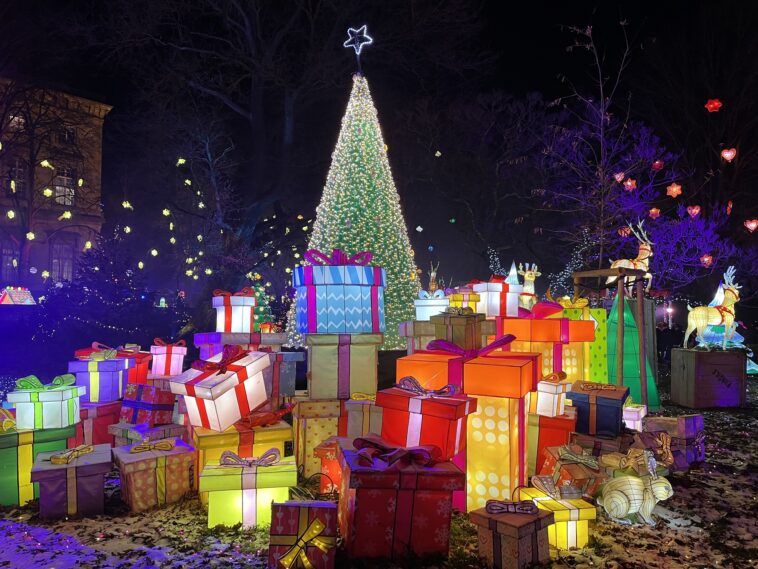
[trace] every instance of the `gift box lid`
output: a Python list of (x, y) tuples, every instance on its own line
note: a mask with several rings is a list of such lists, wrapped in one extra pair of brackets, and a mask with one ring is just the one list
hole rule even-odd
[(386, 271), (383, 267), (355, 265), (310, 265), (296, 267), (293, 271), (293, 287), (300, 287), (312, 285), (342, 285), (375, 286), (386, 287)]
[(298, 419), (329, 418), (339, 418), (344, 410), (343, 401), (336, 399), (313, 400), (307, 399), (296, 399), (296, 404), (292, 412), (293, 417)]
[(479, 526), (484, 526), (500, 534), (518, 539), (530, 535), (539, 530), (545, 528), (554, 523), (554, 513), (540, 508), (536, 514), (509, 513), (500, 513), (492, 514), (487, 512), (486, 508), (482, 508), (469, 512), (469, 518), (471, 522)]
[(95, 360), (81, 359), (70, 361), (68, 365), (68, 371), (71, 373), (85, 373), (94, 371), (101, 372), (118, 372), (135, 367), (136, 361), (134, 357), (129, 356), (124, 358), (118, 358), (103, 360)]
[(108, 426), (108, 433), (115, 436), (136, 441), (141, 441), (150, 440), (152, 441), (175, 437), (181, 438), (186, 431), (186, 426), (177, 424), (168, 424), (151, 427), (146, 423), (133, 423), (119, 422), (119, 423)]
[(16, 447), (22, 444), (32, 444), (62, 441), (76, 436), (76, 431), (77, 425), (71, 425), (63, 428), (41, 429), (27, 429), (17, 430), (13, 426), (4, 431), (0, 431), (0, 448), (9, 448)]
[[(120, 348), (116, 348), (116, 358), (126, 358), (135, 360), (134, 364), (128, 367), (134, 367), (137, 363), (141, 363), (148, 361), (152, 358), (152, 354), (148, 352), (140, 352), (140, 346), (129, 344), (128, 349)], [(75, 350), (74, 357), (79, 359), (87, 360), (91, 354), (112, 349), (96, 342), (92, 346)]]
[(97, 417), (103, 417), (113, 415), (118, 415), (120, 412), (122, 401), (120, 400), (109, 402), (90, 403), (80, 402), (80, 416), (81, 420), (89, 419), (93, 419)]
[(571, 391), (565, 396), (573, 401), (588, 402), (590, 397), (595, 397), (599, 400), (605, 400), (605, 404), (614, 406), (621, 407), (628, 396), (630, 391), (629, 387), (623, 387), (610, 384), (601, 384), (584, 381), (578, 381), (573, 384)]
[[(265, 352), (249, 352), (227, 365), (226, 369), (203, 371), (192, 368), (177, 376), (171, 376), (170, 381), (171, 391), (176, 394), (187, 395), (192, 391), (197, 398), (214, 400), (244, 381), (252, 377), (270, 366), (269, 354)], [(225, 354), (219, 353), (205, 361), (218, 364)], [(240, 371), (245, 377), (240, 377)]]
[(239, 421), (222, 432), (215, 431), (201, 427), (192, 427), (193, 441), (196, 448), (202, 450), (218, 448), (236, 448), (240, 445), (242, 437), (250, 437), (253, 444), (278, 443), (292, 440), (292, 427), (286, 422), (281, 420), (273, 424), (264, 426), (251, 427), (244, 421)]
[(576, 410), (572, 407), (565, 407), (564, 414), (553, 417), (545, 416), (534, 413), (527, 413), (527, 419), (528, 425), (548, 429), (558, 429), (566, 431), (571, 431), (575, 430), (577, 421)]
[(537, 383), (537, 391), (539, 392), (551, 394), (558, 394), (565, 393), (571, 390), (572, 386), (571, 382), (567, 381), (560, 381), (558, 382), (542, 380)]
[(508, 291), (510, 284), (503, 282), (476, 282), (472, 284), (472, 289), (476, 292), (501, 292)]
[[(87, 445), (92, 447), (92, 452), (79, 455), (66, 464), (53, 464), (50, 458), (64, 454), (68, 451), (51, 451), (39, 453), (35, 459), (31, 474), (31, 480), (36, 483), (44, 480), (65, 477), (69, 469), (75, 469), (77, 477), (90, 476), (100, 474), (106, 474), (112, 470), (111, 451), (110, 444)], [(69, 453), (73, 449), (68, 449)]]
[[(174, 462), (176, 461), (188, 464), (195, 461), (195, 449), (186, 443), (178, 439), (166, 439), (173, 442), (174, 447), (170, 450), (165, 450), (153, 449), (132, 453), (131, 449), (135, 447), (139, 447), (143, 445), (148, 446), (147, 443), (139, 443), (138, 444), (112, 448), (113, 459), (121, 472), (128, 474), (134, 472), (145, 470), (154, 470), (157, 466), (158, 459), (164, 458), (168, 461)], [(156, 444), (162, 441), (151, 441), (151, 444)]]
[(542, 372), (541, 367), (541, 354), (528, 352), (494, 352), (473, 358), (465, 362), (464, 383), (464, 391), (472, 395), (493, 396), (520, 398), (533, 391)]
[(647, 415), (647, 406), (643, 404), (632, 404), (630, 405), (625, 405), (623, 408), (623, 416), (624, 420), (640, 420)]
[(475, 412), (477, 407), (477, 399), (465, 396), (466, 395), (450, 397), (423, 395), (398, 387), (392, 387), (377, 392), (376, 401), (376, 406), (384, 408), (393, 409), (437, 417), (453, 421), (464, 417)]
[(390, 489), (437, 490), (452, 491), (465, 489), (466, 484), (465, 475), (460, 469), (451, 462), (438, 462), (428, 466), (422, 466), (414, 463), (396, 468), (388, 468), (387, 463), (375, 457), (369, 465), (358, 455), (358, 451), (345, 448), (339, 445), (338, 454), (343, 474), (343, 483), (346, 479), (349, 488), (368, 489)]
[(212, 299), (212, 306), (215, 308), (222, 308), (228, 305), (231, 306), (237, 306), (256, 307), (256, 300), (255, 296), (235, 295), (214, 295)]
[(442, 297), (444, 298), (420, 298), (414, 299), (414, 305), (418, 307), (437, 307), (444, 308), (449, 306), (450, 299)]
[(306, 334), (306, 344), (309, 346), (346, 344), (355, 345), (381, 345), (384, 341), (384, 334)]
[(595, 327), (593, 321), (577, 320), (572, 320), (565, 318), (532, 318), (498, 317), (501, 324), (500, 334), (513, 334), (518, 340), (527, 341), (552, 342), (564, 343), (593, 341), (595, 337)]
[(297, 486), (297, 466), (294, 460), (284, 460), (270, 466), (226, 465), (220, 464), (216, 461), (210, 461), (202, 470), (199, 480), (199, 492), (205, 492), (288, 487)]
[(323, 441), (314, 448), (314, 457), (330, 460), (336, 460), (338, 457), (338, 449), (340, 446), (344, 448), (353, 449), (352, 443), (353, 439), (349, 437), (345, 437), (331, 436)]
[[(52, 384), (41, 384), (34, 375), (29, 377), (37, 381), (29, 382), (30, 389), (16, 389), (7, 394), (7, 402), (12, 403), (45, 402), (62, 401), (84, 396), (87, 389), (83, 386), (74, 385), (75, 377), (68, 375), (72, 384), (64, 384), (58, 385)], [(18, 382), (22, 382), (28, 378), (23, 378)], [(37, 387), (32, 387), (33, 384), (38, 384)]]
[(689, 414), (671, 417), (653, 416), (647, 416), (644, 421), (644, 429), (650, 431), (666, 431), (673, 437), (683, 438), (688, 439), (697, 437), (700, 432), (704, 431), (704, 423), (702, 414)]
[(472, 291), (460, 291), (458, 292), (454, 292), (448, 295), (448, 298), (454, 301), (477, 302), (480, 300), (480, 294)]
[(287, 342), (287, 335), (284, 333), (264, 333), (260, 332), (244, 333), (209, 332), (195, 334), (193, 338), (193, 342), (196, 347), (209, 344), (232, 345), (262, 345), (281, 346)]
[(454, 326), (462, 326), (475, 325), (485, 321), (487, 315), (479, 313), (463, 314), (441, 313), (443, 314), (432, 315), (430, 318), (430, 322), (434, 325), (441, 325), (445, 326), (449, 325)]
[(169, 345), (153, 345), (149, 348), (152, 355), (163, 355), (167, 354), (170, 347), (172, 355), (186, 355), (187, 351), (187, 347), (184, 345), (167, 344)]
[(520, 488), (519, 491), (521, 499), (532, 499), (538, 508), (552, 512), (554, 514), (555, 522), (561, 522), (585, 520), (595, 520), (597, 514), (595, 506), (587, 501), (580, 499), (555, 500), (545, 493), (534, 488)]
[(274, 361), (292, 362), (305, 361), (306, 352), (302, 351), (282, 351), (278, 352), (273, 352), (269, 354), (269, 356), (273, 364)]
[(381, 408), (377, 406), (375, 400), (369, 399), (349, 399), (343, 401), (345, 411), (350, 412), (358, 412), (362, 413), (364, 407), (369, 406), (369, 413), (380, 412)]

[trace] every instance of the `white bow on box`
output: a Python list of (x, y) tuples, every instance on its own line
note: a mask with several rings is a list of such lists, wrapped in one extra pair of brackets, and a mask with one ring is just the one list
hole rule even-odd
[(438, 289), (431, 293), (426, 290), (419, 290), (418, 297), (414, 302), (416, 313), (416, 321), (429, 321), (430, 317), (444, 311), (449, 305), (449, 299), (445, 297), (444, 290)]
[(445, 297), (444, 291), (441, 289), (436, 289), (432, 294), (426, 290), (419, 290), (419, 299), (425, 300), (432, 299), (444, 299)]

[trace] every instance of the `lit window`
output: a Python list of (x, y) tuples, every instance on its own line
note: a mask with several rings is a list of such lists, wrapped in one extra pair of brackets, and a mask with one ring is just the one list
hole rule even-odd
[(14, 283), (17, 276), (17, 269), (14, 260), (16, 260), (18, 251), (12, 241), (8, 240), (4, 240), (0, 245), (1, 246), (0, 253), (0, 275), (6, 283)]
[(55, 202), (60, 205), (69, 206), (74, 205), (75, 190), (77, 177), (74, 169), (62, 165), (61, 167), (56, 168), (56, 175), (53, 182), (55, 198)]
[(64, 239), (57, 239), (50, 245), (50, 258), (51, 276), (54, 282), (67, 281), (72, 281), (75, 253), (74, 247), (71, 241)]

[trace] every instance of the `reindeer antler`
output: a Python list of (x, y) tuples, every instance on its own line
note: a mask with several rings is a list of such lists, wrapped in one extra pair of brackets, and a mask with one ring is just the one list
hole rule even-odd
[(644, 223), (644, 220), (638, 220), (636, 227), (631, 223), (627, 220), (627, 224), (633, 235), (641, 242), (650, 245), (654, 244), (649, 238), (646, 233), (643, 227)]
[(736, 289), (740, 289), (742, 286), (734, 282), (734, 279), (736, 275), (736, 270), (735, 266), (729, 266), (724, 274), (723, 273), (724, 278), (724, 282), (727, 287)]

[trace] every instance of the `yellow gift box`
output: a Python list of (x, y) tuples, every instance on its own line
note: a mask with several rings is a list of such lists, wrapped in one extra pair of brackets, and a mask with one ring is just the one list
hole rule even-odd
[(480, 300), (480, 294), (473, 292), (453, 292), (447, 298), (449, 299), (451, 308), (470, 308), (476, 312), (477, 304)]
[(257, 459), (243, 459), (235, 454), (236, 461), (230, 464), (225, 463), (229, 455), (224, 455), (219, 463), (215, 461), (208, 464), (204, 467), (200, 476), (199, 491), (208, 493), (208, 527), (212, 528), (219, 525), (232, 526), (240, 523), (244, 529), (271, 523), (271, 502), (286, 502), (289, 498), (289, 488), (297, 485), (297, 468), (294, 460), (278, 461), (267, 464), (266, 457), (279, 456), (277, 452), (268, 451)]
[(307, 334), (306, 339), (308, 350), (308, 392), (311, 399), (349, 399), (353, 393), (375, 394), (377, 390), (378, 349), (384, 340), (383, 334)]
[(596, 507), (585, 500), (579, 499), (557, 500), (543, 492), (534, 488), (519, 488), (520, 500), (531, 499), (540, 509), (553, 512), (555, 523), (548, 527), (548, 537), (550, 545), (560, 550), (585, 547), (589, 539), (589, 520), (596, 520)]
[(346, 432), (347, 420), (344, 402), (336, 399), (326, 400), (307, 400), (296, 399), (296, 404), (292, 411), (295, 442), (295, 455), (298, 466), (302, 466), (304, 470), (304, 476), (308, 477), (321, 472), (321, 460), (314, 455), (315, 448), (323, 441), (342, 432)]

